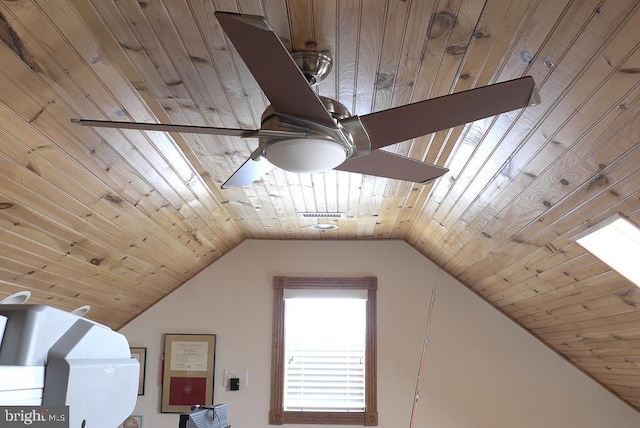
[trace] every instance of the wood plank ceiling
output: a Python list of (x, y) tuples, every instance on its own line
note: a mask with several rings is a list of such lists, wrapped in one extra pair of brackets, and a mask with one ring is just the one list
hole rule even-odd
[[(635, 408), (640, 409), (640, 290), (571, 241), (570, 237), (617, 212), (640, 224), (640, 30), (640, 2), (627, 0), (137, 0), (3, 0), (0, 6), (0, 297), (26, 288), (33, 293), (32, 303), (45, 303), (69, 310), (89, 303), (90, 317), (116, 329), (246, 239), (403, 239)], [(527, 75), (534, 76), (543, 99), (541, 104), (392, 146), (394, 152), (448, 167), (451, 172), (430, 186), (333, 171), (312, 176), (273, 171), (249, 187), (223, 190), (219, 187), (257, 145), (252, 139), (84, 128), (70, 123), (71, 117), (255, 128), (268, 101), (216, 23), (215, 9), (265, 15), (289, 50), (324, 50), (332, 56), (335, 68), (317, 91), (344, 104), (357, 115)], [(308, 227), (319, 220), (298, 217), (302, 211), (340, 211), (347, 216), (336, 221), (339, 231), (322, 233)]]

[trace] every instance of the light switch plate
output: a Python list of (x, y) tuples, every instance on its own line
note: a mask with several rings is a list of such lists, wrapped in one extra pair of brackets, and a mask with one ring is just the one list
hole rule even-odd
[(248, 370), (244, 369), (225, 369), (224, 372), (223, 382), (223, 386), (228, 387), (230, 378), (239, 378), (239, 383), (241, 387), (248, 387)]

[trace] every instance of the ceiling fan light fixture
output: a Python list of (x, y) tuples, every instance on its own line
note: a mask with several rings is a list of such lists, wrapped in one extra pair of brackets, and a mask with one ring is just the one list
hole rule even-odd
[(343, 163), (347, 157), (347, 151), (343, 145), (337, 142), (324, 139), (291, 139), (279, 141), (270, 144), (264, 149), (265, 156), (271, 163), (284, 170), (295, 173), (305, 173), (310, 174), (324, 172), (332, 169)]

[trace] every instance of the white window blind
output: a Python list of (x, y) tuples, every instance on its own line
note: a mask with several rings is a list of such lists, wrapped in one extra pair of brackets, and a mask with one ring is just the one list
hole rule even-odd
[(348, 293), (337, 295), (333, 289), (330, 297), (314, 293), (312, 297), (305, 297), (304, 290), (296, 290), (295, 296), (285, 296), (285, 367), (283, 404), (286, 411), (365, 411), (365, 377), (364, 368), (366, 329), (366, 292)]

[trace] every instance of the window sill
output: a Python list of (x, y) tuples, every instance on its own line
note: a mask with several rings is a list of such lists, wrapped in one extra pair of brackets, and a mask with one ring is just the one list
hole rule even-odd
[(374, 426), (378, 426), (378, 417), (377, 412), (313, 412), (291, 411), (286, 411), (282, 412), (273, 412), (270, 414), (269, 423), (274, 425), (291, 424), (304, 424), (349, 425)]

